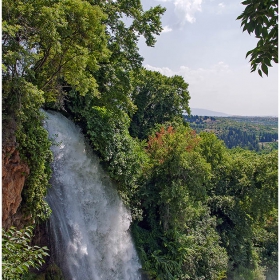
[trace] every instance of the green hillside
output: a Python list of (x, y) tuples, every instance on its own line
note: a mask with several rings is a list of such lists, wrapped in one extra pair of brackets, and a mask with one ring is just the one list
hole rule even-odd
[(223, 140), (228, 148), (241, 147), (247, 149), (258, 151), (270, 151), (274, 149), (278, 149), (278, 117), (239, 117), (241, 116), (226, 117), (194, 116), (193, 115), (189, 116), (185, 115), (184, 117), (185, 121), (189, 123), (191, 128), (192, 128), (198, 133), (202, 131), (206, 131), (215, 133), (219, 139)]

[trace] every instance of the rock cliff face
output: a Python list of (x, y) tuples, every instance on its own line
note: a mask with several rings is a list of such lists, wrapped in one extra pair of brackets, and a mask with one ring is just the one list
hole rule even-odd
[[(22, 192), (26, 179), (30, 172), (30, 170), (26, 163), (21, 160), (17, 146), (15, 134), (16, 128), (16, 122), (10, 119), (9, 121), (5, 120), (2, 124), (3, 129), (2, 132), (2, 227), (6, 230), (12, 226), (20, 229), (27, 225), (32, 223), (31, 216), (27, 216), (23, 214), (20, 207), (22, 200)], [(35, 274), (42, 279), (52, 279), (61, 280), (63, 279), (62, 274), (58, 267), (51, 261), (50, 257), (45, 258), (46, 263), (42, 266), (40, 270), (31, 269), (30, 272)], [(49, 241), (48, 233), (46, 227), (46, 223), (44, 223), (35, 225), (34, 234), (32, 241), (32, 246), (36, 245), (41, 247), (44, 246), (51, 248)]]
[(11, 226), (15, 226), (19, 228), (24, 224), (25, 220), (31, 218), (25, 217), (18, 211), (22, 198), (21, 194), (26, 178), (30, 171), (27, 165), (21, 161), (20, 157), (19, 152), (16, 147), (15, 131), (16, 125), (14, 121), (3, 122), (2, 155), (2, 227), (6, 229)]
[(27, 165), (21, 162), (19, 154), (15, 146), (3, 146), (2, 149), (2, 226), (6, 229), (13, 225), (14, 226), (19, 227), (23, 223), (25, 219), (22, 214), (17, 211), (19, 207), (22, 200), (21, 194), (25, 181), (25, 180), (29, 173), (29, 169)]

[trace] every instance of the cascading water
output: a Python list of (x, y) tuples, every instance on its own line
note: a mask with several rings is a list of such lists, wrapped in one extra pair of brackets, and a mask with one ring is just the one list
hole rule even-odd
[(52, 210), (52, 214), (50, 218), (51, 238), (54, 248), (54, 255), (63, 272), (65, 279), (70, 280), (130, 280), (141, 279), (139, 270), (140, 264), (129, 231), (131, 219), (130, 214), (123, 204), (108, 177), (101, 168), (97, 157), (90, 152), (80, 131), (72, 122), (57, 112), (45, 112), (47, 117), (45, 126), (49, 133), (49, 137), (55, 140), (57, 144), (52, 147), (54, 158), (53, 167), (52, 186), (49, 190), (47, 200)]

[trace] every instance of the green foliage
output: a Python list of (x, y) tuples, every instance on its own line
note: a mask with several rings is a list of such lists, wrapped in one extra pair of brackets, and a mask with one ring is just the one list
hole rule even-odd
[(137, 108), (137, 112), (133, 115), (130, 127), (130, 132), (133, 137), (138, 137), (139, 139), (143, 139), (147, 138), (149, 134), (156, 124), (162, 124), (166, 122), (182, 123), (182, 113), (184, 110), (189, 111), (189, 100), (190, 98), (188, 90), (188, 84), (184, 82), (183, 78), (180, 76), (168, 77), (159, 73), (142, 69), (140, 73), (136, 72), (133, 78), (133, 99)]
[[(144, 270), (151, 271), (150, 275), (161, 275), (158, 279), (168, 279), (168, 275), (176, 275), (177, 279), (198, 279), (203, 276), (207, 279), (223, 279), (227, 274), (238, 279), (249, 276), (260, 280), (266, 274), (275, 274), (277, 250), (276, 232), (273, 228), (276, 222), (272, 222), (269, 230), (266, 229), (267, 221), (271, 220), (271, 214), (277, 207), (277, 151), (266, 155), (261, 155), (240, 149), (229, 152), (221, 141), (215, 135), (204, 132), (197, 136), (187, 128), (175, 130), (170, 127), (166, 131), (163, 127), (154, 137), (150, 137), (147, 150), (150, 157), (150, 163), (146, 171), (146, 185), (141, 189), (144, 220), (137, 225), (136, 244), (144, 262)], [(158, 258), (150, 258), (154, 251), (161, 260), (170, 260), (181, 263), (181, 275), (171, 267), (167, 269), (157, 263)], [(178, 245), (171, 237), (170, 232), (177, 232), (180, 241), (185, 235), (192, 242)], [(186, 262), (179, 258), (178, 248), (184, 248), (183, 258)], [(196, 155), (195, 161), (184, 161), (190, 158), (188, 154)], [(180, 261), (170, 255), (173, 249)], [(265, 233), (271, 237), (271, 244), (264, 237)], [(203, 201), (207, 201), (210, 208), (210, 216), (207, 207)], [(217, 259), (212, 257), (221, 254), (223, 258)], [(177, 244), (172, 250), (168, 244)], [(227, 271), (227, 258), (229, 258), (229, 266)], [(182, 131), (188, 132), (189, 138)], [(161, 244), (164, 238), (165, 245)], [(241, 270), (246, 266), (246, 271)], [(149, 236), (152, 231), (153, 235)]]
[(240, 266), (242, 267), (239, 267), (234, 271), (230, 277), (234, 280), (266, 280), (266, 278), (264, 274), (264, 269), (260, 267), (258, 267), (254, 269), (249, 269), (251, 268)]
[(30, 173), (27, 178), (23, 192), (23, 205), (26, 211), (32, 214), (35, 220), (41, 219), (42, 220), (46, 219), (50, 214), (50, 210), (44, 199), (46, 195), (49, 180), (51, 175), (51, 171), (50, 164), (52, 160), (52, 154), (50, 150), (51, 143), (48, 139), (48, 133), (42, 126), (44, 115), (38, 111), (43, 101), (43, 93), (30, 83), (23, 82), (18, 89), (21, 93), (21, 107), (19, 111), (17, 111), (16, 117), (18, 121), (18, 125), (16, 135), (19, 146), (20, 155), (22, 160), (27, 163), (30, 169)]
[(256, 235), (256, 227), (263, 228), (272, 211), (277, 208), (277, 176), (275, 176), (277, 172), (277, 152), (267, 155), (260, 155), (239, 149), (234, 151), (226, 156), (224, 161), (217, 170), (218, 171), (213, 178), (213, 185), (208, 200), (212, 212), (217, 218), (218, 223), (217, 229), (222, 239), (222, 246), (226, 248), (232, 267), (246, 267), (252, 271), (256, 269), (262, 261), (257, 249), (258, 245), (255, 241)]
[(138, 42), (141, 34), (143, 35), (148, 46), (154, 46), (156, 39), (155, 35), (159, 35), (162, 28), (160, 16), (164, 13), (165, 9), (159, 6), (154, 7), (144, 11), (140, 0), (119, 0), (115, 1), (111, 0), (109, 1), (95, 1), (101, 8), (108, 17), (104, 21), (106, 28), (106, 33), (108, 37), (107, 47), (111, 51), (111, 55), (107, 61), (100, 64), (100, 68), (95, 75), (98, 85), (98, 89), (101, 94), (100, 99), (94, 106), (105, 106), (111, 110), (120, 109), (131, 115), (135, 110), (135, 105), (131, 98), (132, 90), (131, 71), (136, 71), (141, 67), (143, 59), (139, 53)]
[(145, 182), (140, 189), (139, 197), (141, 198), (143, 211), (143, 220), (133, 227), (136, 245), (143, 263), (143, 269), (154, 279), (204, 279), (222, 279), (226, 272), (227, 262), (226, 251), (219, 244), (219, 237), (215, 229), (215, 218), (209, 217), (209, 210), (206, 204), (206, 183), (210, 178), (210, 166), (199, 153), (199, 146), (200, 138), (189, 128), (182, 126), (175, 129), (169, 126), (166, 130), (163, 126), (155, 136), (149, 138), (147, 150), (150, 160), (144, 171)]
[[(176, 201), (178, 195), (182, 195), (182, 191), (187, 193), (197, 200), (203, 199), (205, 195), (205, 183), (209, 175), (209, 166), (196, 150), (195, 148), (197, 147), (200, 140), (197, 136), (194, 131), (186, 127), (182, 126), (175, 129), (169, 126), (166, 130), (163, 126), (160, 131), (153, 137), (149, 137), (147, 152), (150, 158), (151, 167), (151, 173), (158, 176), (156, 183), (161, 190), (164, 186), (166, 188), (159, 192), (166, 201), (174, 199)], [(168, 186), (174, 182), (174, 190)], [(181, 191), (180, 188), (184, 188)]]
[(223, 140), (228, 148), (241, 147), (244, 149), (254, 150), (263, 153), (268, 153), (274, 149), (278, 149), (278, 134), (277, 130), (278, 126), (278, 118), (274, 117), (219, 117), (195, 116), (186, 116), (185, 114), (184, 119), (190, 126), (192, 128), (198, 132), (205, 131), (215, 133), (219, 139)]
[(99, 7), (93, 6), (88, 1), (75, 0), (55, 1), (50, 4), (50, 1), (40, 0), (25, 3), (18, 0), (11, 3), (8, 1), (3, 1), (3, 62), (5, 69), (3, 83), (11, 83), (18, 77), (24, 77), (27, 81), (37, 85), (39, 89), (44, 91), (44, 94), (47, 101), (57, 101), (63, 93), (64, 88), (71, 86), (83, 94), (90, 90), (96, 94), (96, 82), (92, 72), (98, 70), (98, 62), (106, 60), (109, 53), (106, 47), (106, 39), (104, 27), (100, 22), (105, 18)]
[(243, 31), (246, 30), (249, 34), (254, 33), (258, 40), (257, 47), (247, 52), (246, 57), (251, 55), (251, 72), (252, 72), (258, 69), (259, 74), (261, 77), (263, 73), (268, 75), (268, 67), (272, 67), (271, 62), (278, 63), (278, 0), (269, 0), (265, 1), (255, 0), (246, 0), (241, 3), (246, 6), (245, 10), (242, 13), (237, 19), (242, 21), (240, 26), (243, 26)]
[(274, 209), (266, 220), (264, 226), (256, 225), (254, 229), (254, 242), (256, 247), (256, 251), (259, 256), (260, 260), (260, 264), (265, 268), (265, 275), (267, 280), (278, 279), (278, 214), (277, 209)]
[(33, 272), (31, 273), (30, 271), (29, 273), (24, 275), (21, 279), (24, 280), (64, 280), (64, 278), (61, 269), (54, 263), (50, 263), (52, 264), (48, 264), (47, 268), (37, 273)]
[(232, 154), (230, 181), (228, 192), (240, 199), (240, 205), (255, 222), (262, 222), (262, 219), (266, 219), (266, 214), (270, 213), (273, 209), (277, 207), (278, 197), (277, 190), (278, 192), (278, 153), (275, 151), (267, 155), (260, 156), (254, 153), (237, 151)]
[[(57, 0), (50, 2), (46, 0), (36, 0), (28, 3), (18, 0), (11, 2), (4, 0), (3, 5), (3, 87), (7, 95), (12, 92), (7, 88), (13, 86), (15, 78), (22, 77), (44, 91), (45, 102), (54, 103), (59, 107), (63, 106), (64, 96), (72, 89), (82, 95), (89, 93), (96, 96), (102, 95), (107, 106), (117, 100), (116, 106), (126, 105), (130, 106), (129, 97), (130, 82), (128, 78), (130, 70), (141, 67), (142, 59), (138, 52), (137, 43), (141, 34), (146, 38), (147, 45), (152, 46), (156, 43), (155, 37), (162, 29), (160, 17), (166, 9), (157, 6), (144, 12), (140, 1), (109, 1)], [(124, 21), (125, 16), (133, 21), (129, 27)]]
[(226, 133), (222, 134), (219, 135), (219, 138), (223, 140), (226, 144), (228, 148), (240, 147), (251, 150), (255, 150), (258, 151), (259, 149), (259, 142), (255, 134), (250, 134), (237, 128), (233, 128), (229, 127), (228, 131)]
[(126, 185), (130, 186), (134, 185), (138, 174), (141, 169), (141, 151), (140, 143), (130, 137), (128, 133), (127, 126), (128, 120), (126, 115), (121, 116), (125, 119), (121, 119), (119, 115), (114, 115), (114, 113), (104, 108), (97, 107), (93, 107), (91, 117), (87, 118), (87, 132), (95, 148), (101, 153), (102, 157), (109, 164), (108, 169), (113, 179), (122, 182)]
[(212, 133), (202, 132), (198, 135), (200, 136), (199, 147), (201, 149), (200, 152), (207, 162), (211, 164), (212, 171), (218, 167), (224, 161), (226, 149), (223, 141), (217, 139), (219, 138)]
[[(162, 26), (160, 17), (166, 10), (160, 6), (152, 7), (148, 10), (144, 11), (140, 0), (132, 1), (134, 0), (118, 0), (116, 1), (110, 0), (105, 3), (102, 1), (94, 1), (100, 6), (102, 10), (108, 17), (104, 22), (106, 26), (106, 31), (110, 38), (108, 43), (108, 47), (113, 53), (111, 60), (124, 65), (127, 65), (127, 61), (131, 65), (137, 66), (141, 66), (142, 60), (138, 52), (137, 43), (141, 34), (146, 40), (146, 44), (153, 47), (156, 42), (155, 35), (159, 35), (162, 30)], [(124, 18), (129, 19), (124, 23)]]
[(2, 230), (2, 279), (9, 279), (13, 280), (22, 279), (21, 277), (28, 272), (29, 268), (39, 268), (44, 262), (44, 257), (48, 255), (46, 247), (31, 246), (30, 243), (32, 236), (33, 227), (27, 227), (21, 230), (17, 230), (12, 227), (8, 231)]

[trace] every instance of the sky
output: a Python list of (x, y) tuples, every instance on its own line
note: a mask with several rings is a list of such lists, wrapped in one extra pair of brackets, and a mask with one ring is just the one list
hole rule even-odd
[(141, 37), (138, 45), (144, 60), (143, 64), (146, 69), (157, 71), (168, 76), (181, 75), (189, 85), (189, 92), (191, 97), (190, 108), (199, 108), (226, 113), (231, 115), (250, 116), (278, 116), (278, 65), (274, 64), (269, 70), (268, 77), (260, 77), (257, 72), (251, 73), (249, 59), (245, 57), (247, 52), (256, 46), (257, 40), (254, 36), (242, 31), (240, 21), (236, 19), (246, 7), (236, 0), (142, 0), (144, 11), (159, 4), (167, 9), (162, 17), (163, 31), (157, 38), (157, 42), (153, 48), (145, 46), (145, 39)]

